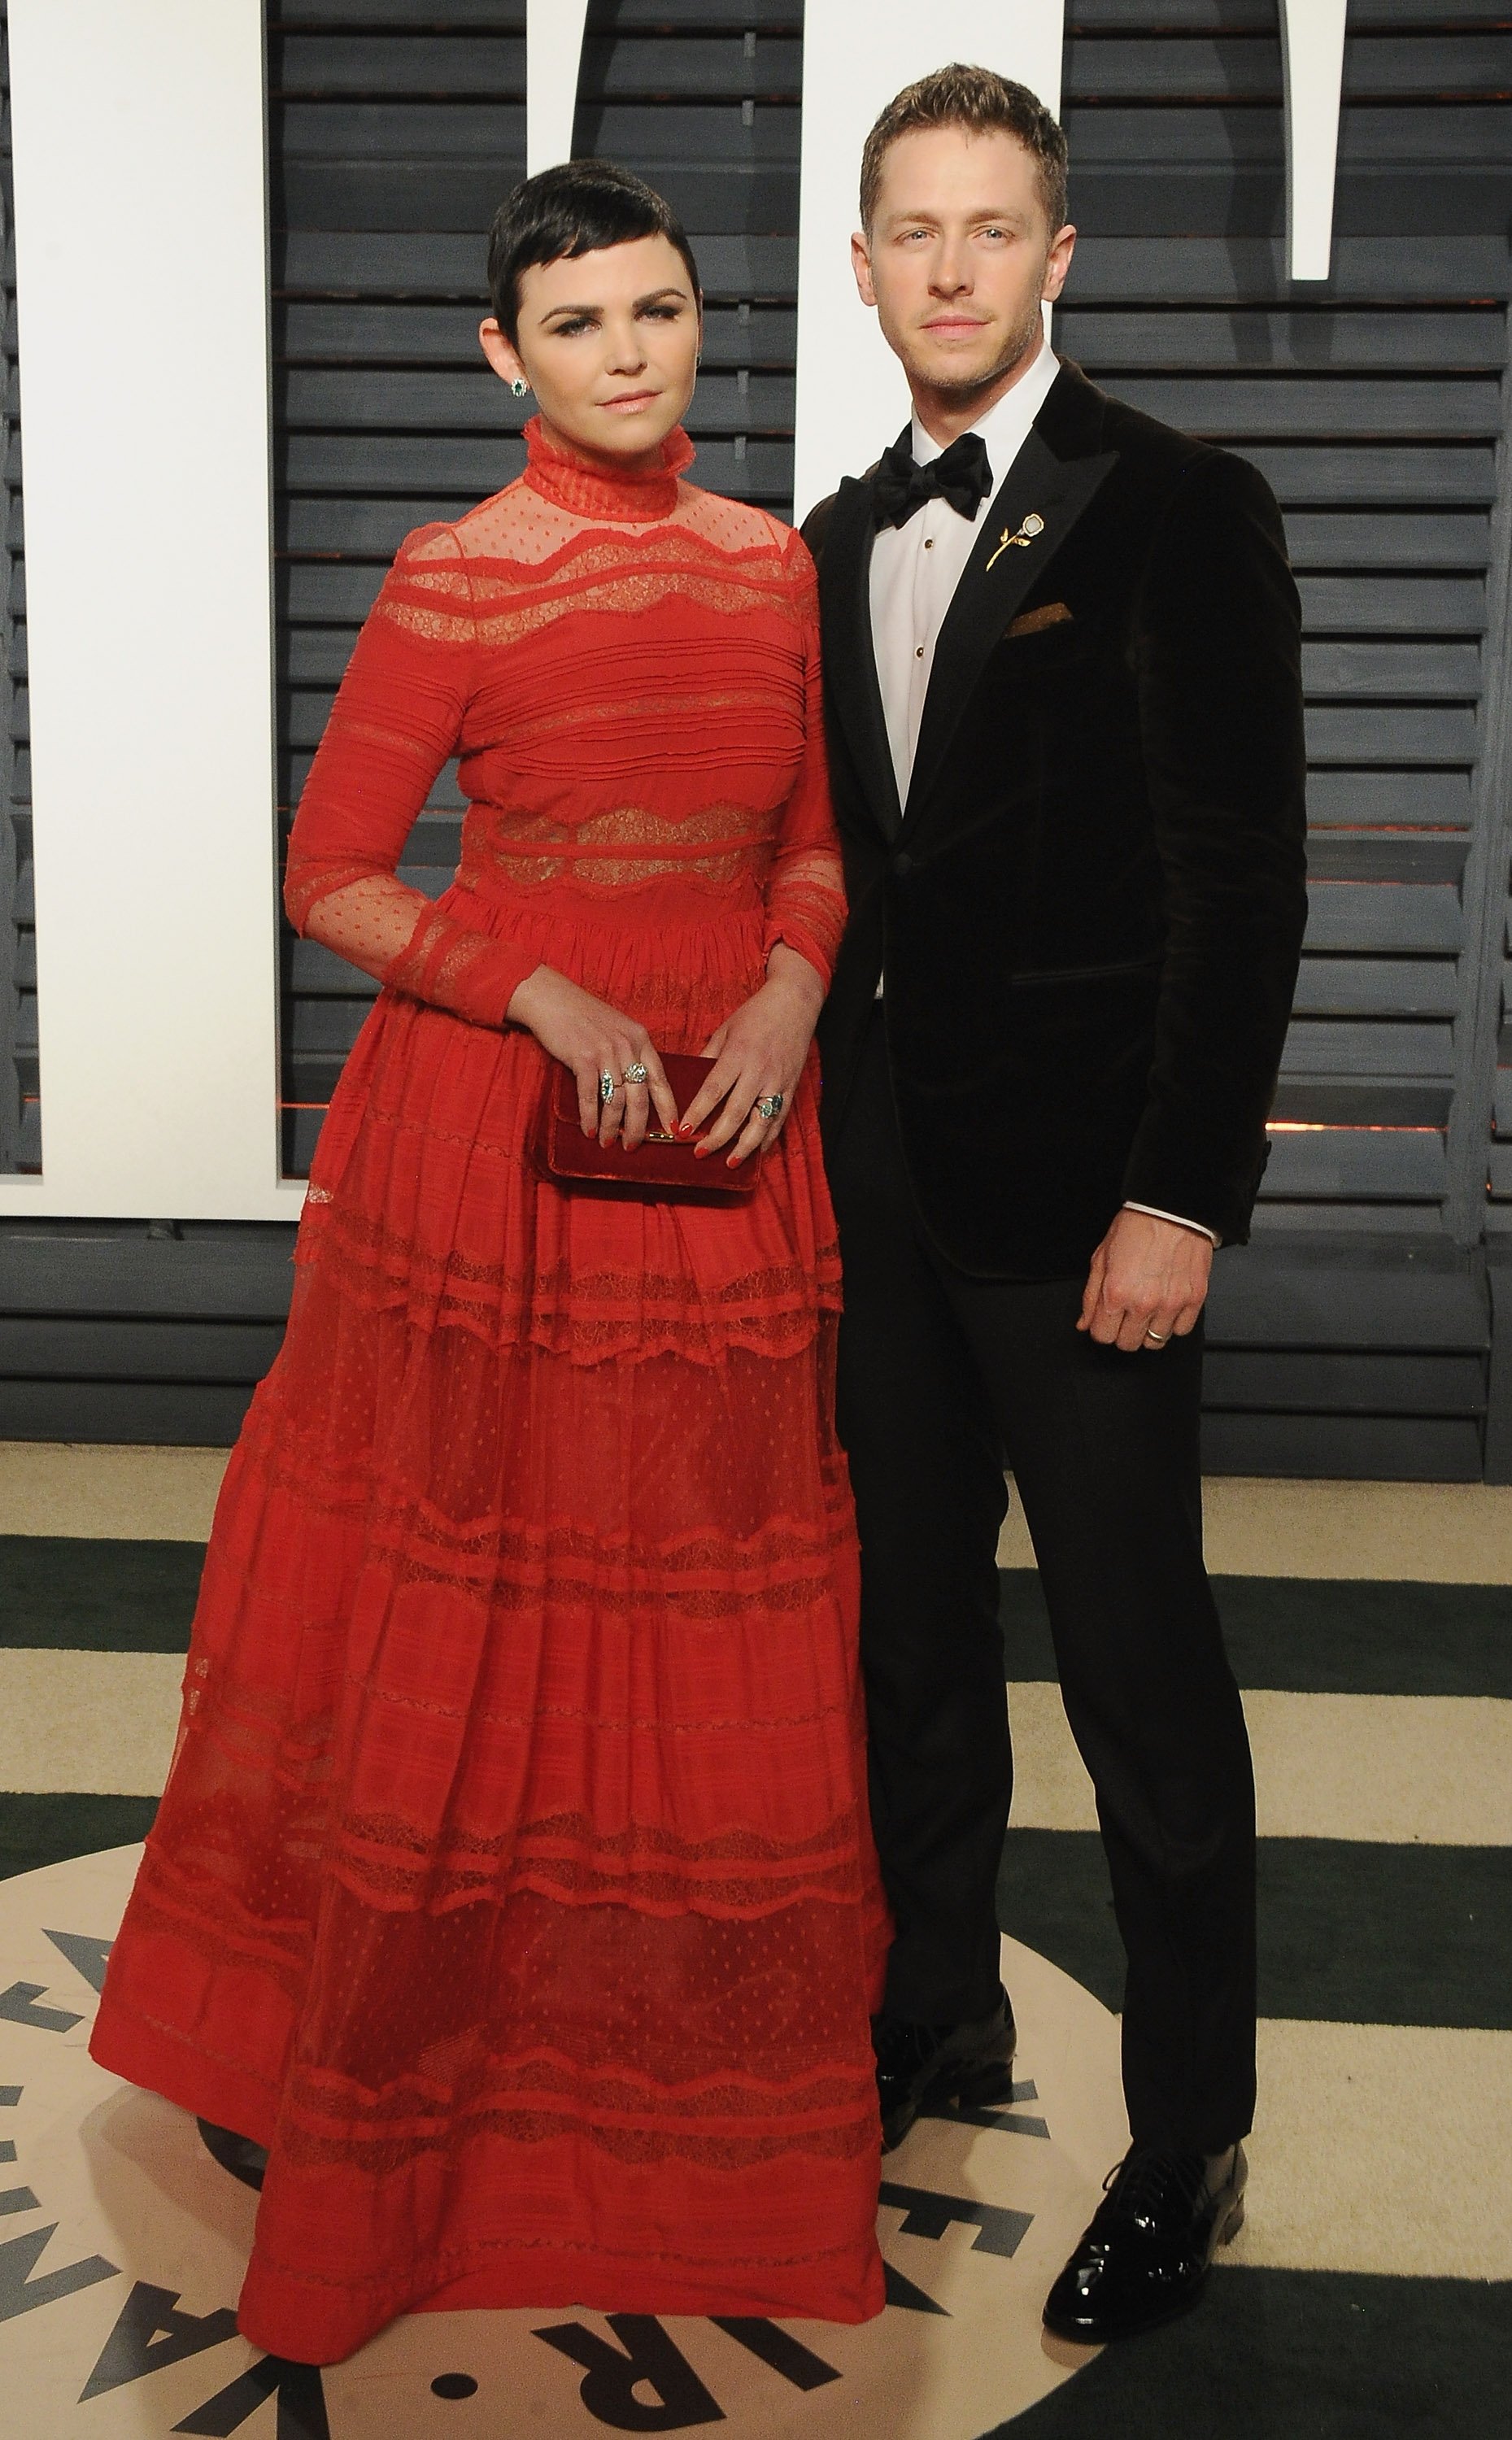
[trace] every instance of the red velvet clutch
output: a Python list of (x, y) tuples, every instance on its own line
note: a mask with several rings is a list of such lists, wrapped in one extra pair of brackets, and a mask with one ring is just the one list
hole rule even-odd
[[(696, 1137), (668, 1137), (653, 1107), (651, 1127), (638, 1151), (626, 1154), (618, 1139), (606, 1146), (582, 1131), (575, 1077), (567, 1066), (553, 1059), (543, 1093), (534, 1141), (534, 1157), (543, 1176), (562, 1188), (627, 1193), (650, 1198), (728, 1202), (748, 1198), (758, 1182), (762, 1160), (760, 1149), (732, 1171), (723, 1151), (701, 1160), (695, 1157)], [(662, 1064), (680, 1113), (686, 1112), (715, 1062), (692, 1055), (662, 1054)]]

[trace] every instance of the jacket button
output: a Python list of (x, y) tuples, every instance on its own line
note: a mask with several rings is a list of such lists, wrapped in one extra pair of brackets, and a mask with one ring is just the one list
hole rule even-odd
[(914, 861), (910, 853), (906, 851), (901, 851), (894, 856), (892, 868), (895, 877), (899, 879), (907, 879), (913, 870)]

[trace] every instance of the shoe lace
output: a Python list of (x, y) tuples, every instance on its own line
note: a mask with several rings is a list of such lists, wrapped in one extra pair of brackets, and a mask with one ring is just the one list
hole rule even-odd
[(1201, 2156), (1136, 2147), (1110, 2170), (1103, 2184), (1109, 2210), (1131, 2220), (1158, 2216), (1174, 2191), (1187, 2210), (1195, 2209), (1206, 2180), (1206, 2162)]

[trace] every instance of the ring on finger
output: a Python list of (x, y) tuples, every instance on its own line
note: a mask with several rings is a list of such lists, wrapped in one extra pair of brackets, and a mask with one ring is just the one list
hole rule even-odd
[(780, 1117), (784, 1106), (784, 1096), (779, 1091), (758, 1100), (755, 1105), (758, 1115), (768, 1123)]
[(1156, 1331), (1151, 1327), (1147, 1327), (1145, 1336), (1148, 1342), (1158, 1345), (1165, 1345), (1168, 1341), (1169, 1334), (1161, 1334)]
[(602, 1103), (606, 1103), (612, 1100), (621, 1087), (611, 1071), (605, 1070), (601, 1072), (599, 1080), (599, 1096)]
[(636, 1060), (626, 1065), (623, 1073), (623, 1083), (627, 1085), (643, 1085), (648, 1082), (649, 1070), (647, 1066), (643, 1061)]

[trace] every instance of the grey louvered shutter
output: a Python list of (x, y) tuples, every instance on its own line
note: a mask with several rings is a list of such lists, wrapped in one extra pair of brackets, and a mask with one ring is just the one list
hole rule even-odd
[(1332, 280), (1290, 288), (1285, 277), (1282, 72), (1275, 0), (1071, 0), (1065, 101), (1080, 245), (1056, 341), (1119, 397), (1252, 458), (1280, 494), (1305, 607), (1312, 912), (1254, 1252), (1218, 1269), (1211, 1317), (1208, 1462), (1221, 1471), (1477, 1477), (1486, 1392), (1487, 1303), (1480, 1256), (1488, 1143), (1489, 1058), (1480, 1009), (1486, 894), (1506, 888), (1505, 808), (1486, 759), (1488, 577), (1506, 391), (1511, 44), (1505, 10), (1448, 0), (1351, 0)]

